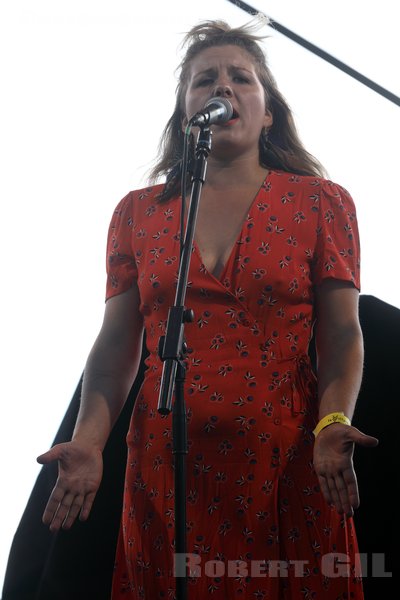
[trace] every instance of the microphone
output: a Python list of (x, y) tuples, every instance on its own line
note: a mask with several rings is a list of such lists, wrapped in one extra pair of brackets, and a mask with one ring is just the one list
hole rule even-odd
[(231, 118), (233, 114), (233, 108), (231, 103), (226, 98), (220, 97), (213, 97), (207, 101), (203, 109), (191, 117), (189, 124), (193, 126), (209, 126), (215, 123), (219, 123), (220, 124), (228, 122)]

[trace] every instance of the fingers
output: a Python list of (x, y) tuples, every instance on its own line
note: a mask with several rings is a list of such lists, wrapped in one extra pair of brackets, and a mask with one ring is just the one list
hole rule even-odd
[(80, 514), (80, 521), (86, 521), (89, 516), (96, 494), (94, 493), (90, 493), (85, 496)]
[(379, 444), (379, 440), (373, 436), (365, 434), (355, 427), (352, 426), (345, 432), (349, 434), (348, 436), (351, 441), (359, 445), (366, 447), (374, 447)]
[(54, 460), (56, 460), (58, 457), (54, 455), (53, 449), (50, 450), (37, 457), (37, 459), (36, 459), (38, 463), (44, 465), (48, 464)]
[(360, 502), (358, 486), (356, 475), (353, 469), (349, 469), (343, 472), (343, 481), (347, 491), (348, 498), (350, 505), (353, 509), (358, 509)]
[(334, 506), (339, 514), (343, 514), (347, 517), (352, 517), (354, 514), (354, 509), (358, 508), (359, 504), (359, 496), (357, 483), (354, 472), (346, 472), (344, 473), (339, 473), (334, 476), (319, 475), (319, 481), (322, 494), (329, 505)]
[(375, 447), (378, 443), (378, 439), (365, 434), (352, 426), (343, 426), (336, 424), (322, 430), (315, 442), (314, 451), (314, 465), (319, 481), (322, 494), (328, 503), (336, 508), (339, 514), (344, 514), (348, 517), (352, 516), (359, 505), (359, 495), (357, 481), (353, 466), (352, 457), (355, 443), (367, 447)]
[(48, 464), (53, 461), (61, 459), (62, 454), (63, 450), (63, 444), (59, 444), (55, 446), (54, 446), (49, 450), (36, 458), (37, 462), (44, 465)]
[(336, 500), (335, 505), (339, 514), (344, 514), (348, 517), (353, 516), (354, 512), (354, 508), (358, 508), (358, 492), (355, 499), (354, 493), (350, 494), (350, 488), (348, 484), (345, 480), (342, 474), (340, 474), (334, 478), (334, 483), (336, 491)]
[(69, 506), (69, 509), (65, 517), (62, 522), (62, 529), (69, 529), (73, 524), (81, 511), (82, 506), (83, 502), (83, 496), (74, 496)]
[(331, 477), (327, 478), (327, 485), (329, 489), (330, 495), (332, 499), (332, 503), (331, 503), (336, 509), (339, 514), (343, 514), (342, 504), (338, 490), (336, 486), (335, 479)]
[[(60, 529), (69, 529), (73, 524), (80, 513), (83, 505), (84, 505), (84, 497), (81, 495), (75, 495), (70, 492), (64, 492), (61, 490), (55, 490), (52, 494), (45, 509), (42, 520), (44, 524), (49, 526), (50, 531), (54, 532)], [(93, 498), (90, 504), (90, 508), (86, 512), (88, 517), (94, 498)]]
[(325, 476), (325, 475), (320, 474), (318, 477), (321, 490), (322, 493), (327, 503), (332, 506), (333, 504), (333, 500), (327, 480)]
[(88, 445), (74, 441), (57, 445), (37, 459), (39, 463), (46, 464), (58, 460), (58, 478), (45, 509), (42, 518), (44, 524), (49, 526), (51, 531), (57, 531), (61, 528), (69, 529), (78, 517), (83, 521), (87, 519), (91, 510), (95, 496), (100, 484), (102, 475), (102, 456), (99, 450)]
[(73, 495), (67, 493), (62, 489), (56, 487), (53, 491), (50, 497), (43, 514), (42, 520), (45, 525), (48, 525), (51, 531), (58, 531), (60, 528), (65, 518), (69, 511), (70, 506), (73, 500)]
[(365, 447), (374, 447), (378, 445), (380, 441), (376, 438), (362, 433), (360, 438), (356, 440), (356, 443)]

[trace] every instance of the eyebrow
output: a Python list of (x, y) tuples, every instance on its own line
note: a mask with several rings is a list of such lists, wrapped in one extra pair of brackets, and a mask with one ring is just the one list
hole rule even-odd
[(194, 78), (195, 77), (206, 75), (211, 75), (215, 73), (216, 69), (214, 68), (207, 68), (209, 69), (205, 69), (194, 74)]
[[(195, 78), (206, 75), (212, 75), (216, 73), (217, 69), (213, 67), (212, 67), (205, 69), (194, 74), (193, 77)], [(230, 65), (228, 68), (228, 72), (231, 72), (244, 71), (252, 75), (252, 72), (250, 71), (246, 68), (241, 66), (234, 65)]]

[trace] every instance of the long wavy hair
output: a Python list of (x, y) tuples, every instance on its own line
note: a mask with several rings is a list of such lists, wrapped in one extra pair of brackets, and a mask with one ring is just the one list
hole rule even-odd
[[(229, 45), (235, 45), (247, 51), (254, 61), (258, 77), (265, 91), (266, 108), (272, 113), (273, 123), (269, 130), (261, 132), (259, 142), (259, 163), (266, 168), (276, 169), (301, 175), (326, 176), (324, 168), (319, 161), (306, 150), (299, 137), (290, 107), (278, 88), (275, 80), (267, 64), (266, 57), (259, 43), (265, 36), (256, 34), (260, 24), (248, 24), (240, 27), (232, 28), (225, 21), (205, 21), (193, 27), (185, 36), (181, 47), (187, 48), (183, 59), (178, 67), (179, 75), (176, 91), (176, 102), (173, 114), (168, 121), (161, 137), (155, 165), (149, 173), (150, 182), (154, 183), (162, 177), (166, 175), (166, 184), (158, 199), (162, 202), (180, 194), (182, 160), (183, 156), (184, 134), (182, 130), (182, 122), (185, 116), (185, 97), (190, 73), (191, 61), (200, 53), (210, 47)], [(189, 162), (193, 158), (194, 142), (193, 135), (189, 145)]]

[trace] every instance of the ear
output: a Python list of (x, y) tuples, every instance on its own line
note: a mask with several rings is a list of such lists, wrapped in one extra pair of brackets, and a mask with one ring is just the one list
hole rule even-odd
[(264, 127), (265, 127), (268, 129), (272, 126), (273, 122), (273, 117), (271, 111), (268, 109), (266, 109), (266, 110), (263, 123)]

